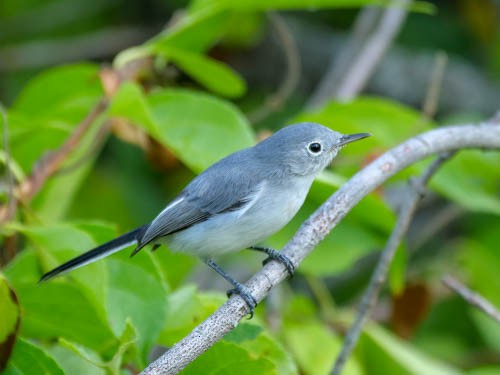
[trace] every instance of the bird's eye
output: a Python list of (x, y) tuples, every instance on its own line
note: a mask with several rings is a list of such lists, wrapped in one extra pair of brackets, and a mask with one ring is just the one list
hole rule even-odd
[(315, 154), (319, 154), (317, 153), (321, 152), (322, 148), (321, 144), (317, 142), (311, 142), (308, 147), (309, 151)]

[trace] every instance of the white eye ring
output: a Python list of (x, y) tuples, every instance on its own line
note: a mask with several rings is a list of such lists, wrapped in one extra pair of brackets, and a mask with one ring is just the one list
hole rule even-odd
[(307, 147), (308, 152), (314, 155), (316, 155), (320, 154), (323, 150), (322, 144), (321, 143), (317, 141), (312, 141), (314, 142), (309, 143)]

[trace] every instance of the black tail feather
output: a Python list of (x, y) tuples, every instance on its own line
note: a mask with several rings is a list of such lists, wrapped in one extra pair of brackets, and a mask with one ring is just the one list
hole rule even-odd
[(140, 238), (147, 224), (112, 240), (84, 253), (53, 269), (42, 276), (39, 282), (46, 281), (61, 274), (80, 267), (112, 254), (128, 246), (140, 241)]

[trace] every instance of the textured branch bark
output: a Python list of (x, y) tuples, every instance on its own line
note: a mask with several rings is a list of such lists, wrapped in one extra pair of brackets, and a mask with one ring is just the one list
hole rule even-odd
[[(498, 117), (488, 122), (477, 125), (468, 125), (445, 127), (430, 131), (417, 136), (388, 151), (355, 175), (324, 203), (309, 219), (304, 222), (296, 234), (282, 250), (297, 266), (363, 197), (396, 173), (415, 162), (434, 154), (467, 148), (500, 149), (500, 121)], [(239, 296), (233, 295), (228, 301), (184, 338), (143, 371), (143, 375), (162, 374), (175, 374), (179, 372), (236, 326), (243, 317), (248, 313), (246, 304)], [(287, 276), (287, 272), (282, 264), (271, 261), (249, 280), (246, 284), (256, 300), (261, 302), (273, 287), (283, 281)]]
[(443, 277), (442, 282), (449, 288), (455, 292), (463, 298), (466, 302), (482, 311), (497, 322), (500, 323), (500, 311), (489, 301), (485, 298), (479, 294), (471, 290), (464, 285), (456, 279), (448, 275), (448, 276)]
[(381, 289), (386, 281), (389, 269), (397, 249), (407, 232), (427, 184), (430, 179), (437, 171), (443, 163), (453, 156), (454, 152), (447, 152), (440, 155), (426, 170), (421, 176), (411, 182), (412, 189), (409, 190), (402, 206), (395, 226), (381, 254), (378, 262), (367, 288), (361, 300), (355, 320), (346, 335), (344, 341), (341, 351), (337, 357), (333, 368), (331, 372), (332, 375), (340, 375), (359, 338), (362, 329), (369, 315), (376, 303)]

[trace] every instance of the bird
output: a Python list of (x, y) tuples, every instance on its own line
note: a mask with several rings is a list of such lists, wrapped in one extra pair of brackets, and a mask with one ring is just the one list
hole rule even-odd
[(342, 147), (349, 143), (368, 137), (368, 133), (345, 135), (317, 123), (305, 122), (283, 127), (272, 135), (253, 146), (233, 153), (212, 165), (196, 177), (150, 222), (84, 253), (49, 271), (41, 277), (40, 283), (108, 256), (135, 244), (131, 257), (149, 244), (153, 250), (164, 244), (169, 250), (198, 256), (234, 287), (227, 294), (238, 293), (246, 303), (252, 316), (257, 303), (247, 288), (231, 277), (213, 261), (214, 257), (248, 248), (265, 253), (272, 259), (282, 262), (291, 276), (296, 268), (293, 262), (278, 251), (257, 245), (286, 225), (295, 215), (302, 205), (316, 176), (329, 165)]

